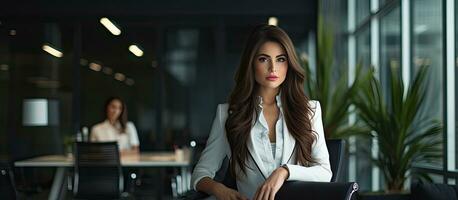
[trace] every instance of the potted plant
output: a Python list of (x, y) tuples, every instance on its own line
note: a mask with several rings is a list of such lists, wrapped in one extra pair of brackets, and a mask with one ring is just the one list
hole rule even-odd
[(378, 156), (372, 160), (378, 166), (382, 172), (385, 183), (385, 189), (386, 193), (401, 193), (405, 191), (404, 184), (407, 179), (413, 177), (417, 177), (422, 179), (431, 180), (427, 174), (411, 170), (413, 163), (429, 163), (437, 161), (441, 157), (442, 149), (442, 140), (441, 135), (443, 125), (438, 121), (421, 116), (419, 110), (423, 105), (426, 93), (425, 88), (426, 83), (425, 79), (428, 70), (428, 66), (422, 66), (416, 74), (406, 91), (400, 75), (394, 69), (390, 69), (389, 94), (383, 94), (379, 80), (373, 75), (368, 84), (362, 87), (354, 99), (354, 105), (356, 106), (358, 116), (366, 126), (372, 130), (370, 134), (376, 138), (379, 150)]
[[(365, 85), (368, 81), (367, 77), (369, 72), (363, 73), (361, 66), (357, 67), (355, 79), (350, 86), (348, 83), (348, 75), (343, 68), (336, 68), (333, 64), (333, 32), (329, 27), (324, 28), (323, 18), (319, 16), (318, 25), (317, 43), (318, 43), (317, 65), (313, 71), (306, 58), (301, 56), (302, 65), (305, 71), (305, 81), (304, 85), (306, 93), (311, 99), (320, 101), (322, 111), (324, 131), (327, 138), (338, 138), (345, 139), (351, 136), (359, 135), (360, 136), (367, 136), (368, 129), (356, 124), (350, 126), (347, 119), (352, 112), (350, 108), (352, 104), (352, 100), (357, 94), (358, 89), (361, 85)], [(333, 80), (333, 73), (340, 72), (337, 80)]]

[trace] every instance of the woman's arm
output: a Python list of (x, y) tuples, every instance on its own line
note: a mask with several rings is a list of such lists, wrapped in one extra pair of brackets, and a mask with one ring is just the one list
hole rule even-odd
[(138, 155), (140, 151), (139, 150), (139, 146), (133, 146), (133, 147), (129, 149), (125, 149), (120, 151), (121, 155), (121, 156), (128, 155)]
[(90, 142), (97, 142), (99, 140), (97, 135), (98, 133), (95, 127), (95, 126), (91, 128), (91, 131), (89, 137)]
[(223, 184), (215, 181), (211, 178), (207, 177), (203, 177), (197, 184), (196, 187), (198, 191), (201, 191), (214, 196), (218, 199), (244, 199), (242, 200), (249, 199), (242, 195), (237, 191), (227, 187)]
[(221, 116), (228, 110), (222, 107), (224, 106), (219, 104), (216, 114), (205, 149), (204, 149), (198, 162), (194, 169), (191, 179), (191, 183), (194, 190), (199, 191), (205, 192), (210, 194), (214, 194), (214, 188), (218, 186), (216, 182), (212, 180), (215, 176), (216, 172), (221, 166), (223, 160), (226, 156), (229, 148), (229, 145), (226, 138), (224, 126), (223, 126), (225, 119)]

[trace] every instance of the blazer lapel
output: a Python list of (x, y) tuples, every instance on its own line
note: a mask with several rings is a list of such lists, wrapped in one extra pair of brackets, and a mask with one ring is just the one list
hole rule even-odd
[(286, 164), (291, 160), (293, 155), (296, 142), (294, 138), (290, 134), (285, 122), (284, 117), (282, 121), (283, 125), (283, 147), (282, 164)]
[(264, 177), (265, 178), (269, 177), (268, 176), (268, 175), (261, 159), (259, 155), (254, 146), (254, 143), (252, 138), (252, 134), (250, 134), (250, 136), (248, 139), (247, 144), (248, 150), (252, 160), (254, 161), (254, 164), (260, 172)]

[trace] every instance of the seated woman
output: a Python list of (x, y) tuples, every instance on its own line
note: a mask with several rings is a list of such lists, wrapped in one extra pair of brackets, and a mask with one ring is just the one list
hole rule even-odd
[[(329, 160), (329, 155), (325, 141), (321, 115), (321, 109), (318, 101), (309, 101), (304, 92), (304, 71), (300, 65), (292, 42), (286, 33), (277, 26), (265, 25), (259, 25), (251, 32), (241, 57), (241, 61), (235, 76), (235, 86), (227, 104), (218, 105), (212, 128), (205, 148), (193, 172), (191, 184), (195, 190), (207, 193), (218, 199), (274, 199), (275, 195), (285, 181), (314, 181), (329, 182), (332, 176)], [(215, 173), (220, 167), (226, 155), (230, 159), (229, 172), (235, 177), (238, 191), (229, 188), (224, 185), (213, 180)]]
[(121, 155), (132, 154), (139, 154), (139, 141), (136, 129), (133, 123), (127, 120), (127, 108), (124, 102), (118, 97), (112, 97), (107, 100), (105, 104), (105, 109), (106, 119), (102, 122), (93, 126), (90, 135), (90, 142), (100, 142), (117, 141)]

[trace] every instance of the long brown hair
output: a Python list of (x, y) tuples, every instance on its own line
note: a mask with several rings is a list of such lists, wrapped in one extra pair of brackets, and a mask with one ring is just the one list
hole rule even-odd
[(108, 107), (111, 102), (115, 100), (117, 100), (121, 103), (122, 109), (119, 117), (118, 118), (119, 123), (120, 121), (121, 129), (121, 133), (125, 133), (126, 129), (126, 125), (128, 121), (128, 117), (127, 108), (125, 102), (119, 97), (111, 97), (106, 100), (104, 108), (104, 113), (106, 117), (107, 115)]
[(258, 103), (256, 91), (258, 85), (255, 79), (253, 63), (256, 54), (261, 45), (268, 41), (277, 42), (283, 47), (287, 54), (288, 68), (286, 78), (280, 87), (283, 114), (285, 118), (286, 125), (292, 137), (296, 140), (295, 151), (295, 158), (297, 163), (304, 166), (307, 166), (315, 162), (311, 155), (312, 144), (316, 139), (315, 133), (312, 129), (311, 120), (311, 116), (314, 114), (308, 103), (308, 99), (303, 91), (304, 75), (304, 71), (299, 63), (298, 58), (291, 40), (287, 34), (279, 27), (270, 25), (258, 25), (252, 31), (249, 36), (241, 56), (241, 61), (235, 76), (235, 86), (229, 98), (229, 104), (228, 117), (225, 124), (227, 138), (231, 148), (231, 156), (230, 172), (235, 175), (237, 165), (246, 175), (247, 160), (249, 155), (247, 143), (254, 120), (257, 118), (256, 111), (256, 107)]

